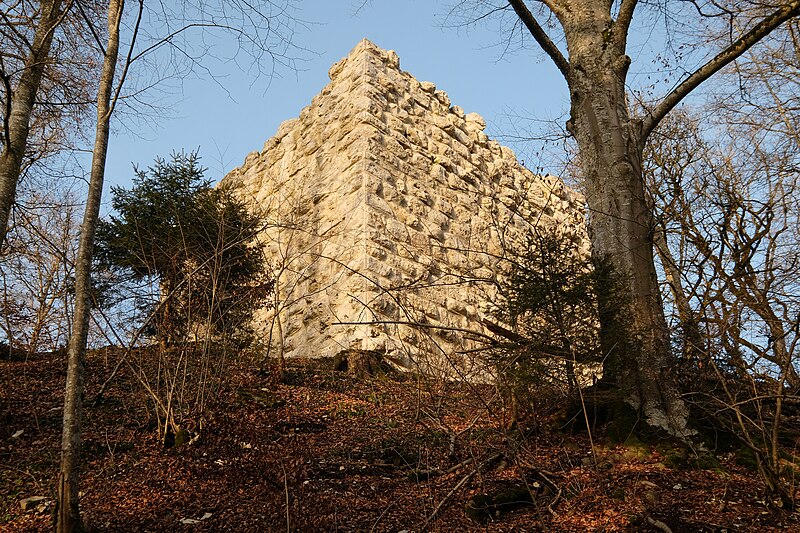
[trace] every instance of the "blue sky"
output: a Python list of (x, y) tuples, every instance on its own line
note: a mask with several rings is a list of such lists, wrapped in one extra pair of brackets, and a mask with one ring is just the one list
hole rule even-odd
[(505, 36), (495, 24), (458, 28), (447, 17), (447, 3), (428, 0), (373, 0), (359, 9), (361, 0), (302, 0), (295, 16), (309, 23), (295, 35), (295, 42), (308, 50), (297, 71), (282, 68), (272, 80), (258, 80), (236, 69), (229, 69), (221, 82), (225, 89), (206, 78), (185, 80), (178, 89), (172, 87), (158, 97), (165, 111), (147, 117), (138, 124), (122, 127), (120, 118), (111, 141), (106, 183), (127, 185), (132, 175), (131, 162), (147, 167), (156, 156), (168, 156), (171, 151), (199, 149), (210, 178), (216, 180), (241, 163), (249, 152), (260, 149), (282, 121), (295, 117), (327, 83), (329, 66), (346, 55), (364, 36), (385, 49), (394, 49), (400, 57), (401, 67), (422, 81), (431, 81), (450, 95), (452, 102), (470, 112), (478, 112), (487, 120), (489, 134), (513, 133), (512, 115), (550, 119), (560, 118), (569, 101), (566, 85), (555, 67), (528, 42), (528, 48), (504, 53)]

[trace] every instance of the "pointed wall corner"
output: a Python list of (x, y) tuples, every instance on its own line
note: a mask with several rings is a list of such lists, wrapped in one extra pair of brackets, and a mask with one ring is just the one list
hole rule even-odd
[(484, 332), (483, 318), (493, 287), (474, 280), (489, 279), (502, 269), (506, 243), (522, 240), (533, 219), (544, 225), (558, 225), (586, 240), (582, 203), (565, 187), (555, 187), (551, 178), (536, 176), (519, 164), (512, 151), (486, 137), (484, 120), (476, 113), (467, 114), (431, 82), (421, 82), (399, 68), (398, 56), (365, 39), (330, 69), (331, 81), (295, 119), (285, 122), (260, 153), (251, 156), (234, 173), (242, 194), (272, 221), (263, 237), (276, 265), (276, 307), (258, 314), (263, 331), (275, 331), (274, 321), (280, 321), (281, 337), (274, 348), (290, 357), (328, 357), (347, 349), (381, 349), (402, 366), (431, 368), (470, 373), (475, 362), (455, 355), (473, 349), (475, 342), (458, 331)]

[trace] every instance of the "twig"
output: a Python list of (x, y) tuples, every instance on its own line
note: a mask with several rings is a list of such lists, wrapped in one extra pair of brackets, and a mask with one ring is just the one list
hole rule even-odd
[(462, 468), (474, 462), (474, 458), (469, 458), (461, 462), (444, 471), (440, 471), (436, 469), (418, 472), (415, 476), (418, 482), (421, 481), (426, 481), (436, 477), (453, 473)]
[(0, 465), (0, 468), (19, 473), (25, 475), (29, 476), (33, 481), (38, 491), (42, 491), (42, 488), (35, 476), (28, 471), (25, 471), (15, 468), (4, 465)]
[(286, 509), (286, 529), (287, 533), (291, 533), (290, 516), (290, 500), (287, 474), (282, 461), (281, 464), (281, 468), (283, 472), (284, 478), (284, 486)]
[(443, 472), (443, 475), (451, 474), (452, 473), (473, 462), (474, 462), (474, 458), (469, 458), (454, 466)]
[(555, 510), (554, 509), (555, 506), (559, 501), (561, 497), (563, 492), (561, 487), (558, 487), (558, 490), (556, 495), (552, 501), (548, 506), (547, 508), (549, 513), (554, 516), (558, 516)]
[(374, 532), (378, 524), (390, 509), (394, 507), (397, 503), (397, 501), (394, 501), (385, 508), (379, 516), (378, 518), (373, 525), (370, 531), (370, 533)]
[(431, 523), (437, 518), (439, 513), (443, 507), (456, 492), (462, 487), (476, 474), (495, 461), (501, 458), (504, 455), (501, 453), (497, 453), (484, 461), (461, 479), (440, 502), (428, 518), (421, 528), (421, 531), (426, 531)]
[(645, 516), (647, 523), (656, 528), (666, 533), (673, 533), (670, 527), (663, 522), (657, 519), (652, 518), (645, 510)]
[[(597, 468), (597, 457), (589, 419), (588, 414), (586, 409), (586, 405), (583, 393), (580, 384), (578, 384), (577, 388), (579, 395), (582, 410), (584, 414), (584, 418), (586, 425), (587, 429), (587, 433), (589, 438), (593, 461), (594, 468)], [(576, 364), (575, 348), (573, 347), (572, 353), (573, 357), (573, 363)]]

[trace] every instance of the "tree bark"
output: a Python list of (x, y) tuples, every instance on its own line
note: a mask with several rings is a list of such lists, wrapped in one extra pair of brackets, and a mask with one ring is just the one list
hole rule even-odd
[(80, 455), (82, 411), (82, 399), (84, 384), (84, 364), (90, 317), (91, 295), (91, 268), (95, 234), (98, 223), (108, 145), (115, 73), (119, 50), (119, 32), (124, 0), (110, 0), (108, 14), (108, 40), (98, 89), (97, 106), (97, 122), (89, 188), (81, 231), (77, 261), (75, 267), (75, 304), (73, 316), (74, 321), (68, 349), (68, 364), (63, 417), (62, 450), (61, 468), (59, 477), (56, 531), (62, 533), (79, 531), (81, 527), (78, 492), (78, 470)]
[(0, 158), (0, 246), (5, 241), (11, 211), (14, 201), (30, 130), (30, 122), (35, 100), (49, 56), (55, 29), (61, 19), (61, 0), (41, 0), (41, 15), (35, 31), (33, 43), (25, 61), (24, 68), (16, 88), (11, 94), (7, 85), (6, 119), (3, 125), (5, 141)]
[[(800, 0), (782, 2), (716, 55), (691, 73), (668, 94), (641, 120), (632, 118), (626, 98), (626, 80), (630, 59), (626, 54), (628, 36), (638, 0), (544, 0), (539, 7), (555, 16), (562, 28), (567, 55), (556, 45), (523, 0), (507, 1), (537, 43), (556, 65), (568, 83), (571, 100), (571, 117), (566, 127), (578, 143), (580, 160), (587, 189), (592, 247), (595, 258), (609, 263), (620, 282), (600, 285), (601, 343), (605, 351), (604, 379), (625, 392), (628, 400), (653, 427), (664, 429), (675, 436), (686, 438), (686, 410), (671, 379), (669, 368), (668, 333), (655, 270), (652, 213), (645, 196), (642, 162), (643, 145), (657, 124), (692, 91), (786, 21), (800, 14)], [(616, 19), (611, 15), (616, 5)]]
[(571, 3), (571, 9), (556, 13), (567, 37), (570, 65), (571, 116), (568, 127), (578, 143), (580, 162), (586, 184), (592, 247), (595, 259), (609, 262), (616, 282), (600, 284), (601, 342), (605, 355), (604, 380), (623, 391), (627, 400), (651, 426), (682, 437), (686, 434), (686, 411), (670, 378), (669, 368), (668, 335), (654, 262), (653, 225), (651, 210), (646, 199), (642, 167), (643, 140), (639, 122), (630, 117), (626, 94), (625, 82), (630, 60), (625, 51), (627, 26), (617, 25), (604, 2)]

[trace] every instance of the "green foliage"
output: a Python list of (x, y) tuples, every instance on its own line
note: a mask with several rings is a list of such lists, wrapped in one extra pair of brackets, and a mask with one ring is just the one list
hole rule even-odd
[(262, 224), (230, 190), (212, 187), (195, 153), (177, 153), (168, 161), (160, 158), (147, 170), (136, 169), (132, 188), (112, 187), (112, 204), (116, 213), (107, 221), (102, 221), (98, 229), (96, 255), (102, 268), (120, 273), (126, 273), (133, 281), (158, 283), (161, 295), (154, 322), (157, 337), (167, 345), (185, 339), (191, 327), (199, 326), (209, 333), (229, 335), (242, 333), (253, 308), (261, 304), (273, 286), (266, 272), (262, 248), (255, 238)]
[[(500, 351), (496, 361), (500, 375), (515, 388), (526, 388), (565, 378), (571, 386), (575, 384), (573, 363), (591, 361), (599, 355), (598, 316), (595, 273), (590, 261), (580, 248), (580, 242), (559, 233), (557, 229), (540, 229), (528, 234), (525, 245), (509, 254), (512, 263), (509, 275), (499, 282), (500, 301), (496, 307), (496, 316), (512, 328), (523, 340)], [(554, 360), (562, 360), (564, 365), (554, 365)]]

